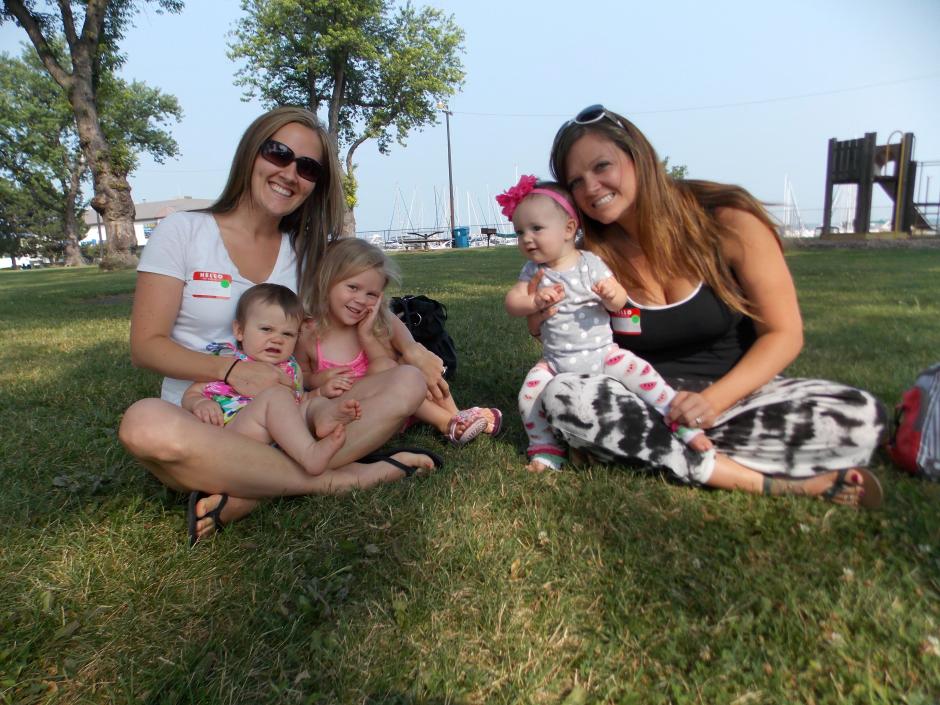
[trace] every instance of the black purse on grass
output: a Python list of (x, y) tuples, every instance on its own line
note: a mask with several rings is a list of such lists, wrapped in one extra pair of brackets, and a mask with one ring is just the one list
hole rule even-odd
[(390, 302), (391, 311), (406, 325), (415, 340), (441, 359), (446, 368), (443, 377), (450, 382), (457, 370), (457, 354), (454, 342), (446, 330), (447, 308), (439, 302), (423, 295), (407, 295), (400, 297), (393, 297)]

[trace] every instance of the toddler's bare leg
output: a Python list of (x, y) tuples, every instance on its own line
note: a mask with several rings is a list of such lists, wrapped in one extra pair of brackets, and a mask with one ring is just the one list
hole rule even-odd
[(341, 448), (345, 441), (345, 428), (343, 424), (334, 425), (328, 436), (317, 442), (307, 425), (306, 414), (297, 404), (291, 391), (283, 387), (277, 386), (265, 390), (258, 394), (249, 405), (242, 409), (228, 425), (231, 430), (264, 443), (275, 442), (292, 458), (302, 466), (308, 474), (317, 475), (325, 471), (333, 455)]

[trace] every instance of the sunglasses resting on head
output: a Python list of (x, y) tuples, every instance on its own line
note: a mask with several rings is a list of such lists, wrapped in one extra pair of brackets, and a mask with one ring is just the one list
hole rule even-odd
[(593, 104), (583, 109), (573, 118), (568, 120), (561, 126), (556, 134), (556, 140), (561, 133), (567, 128), (574, 124), (581, 125), (588, 125), (598, 122), (603, 119), (607, 119), (622, 129), (627, 129), (615, 115), (609, 111), (601, 104)]
[(316, 182), (326, 175), (323, 165), (314, 158), (302, 156), (297, 158), (291, 148), (280, 142), (269, 138), (261, 145), (260, 156), (267, 161), (279, 167), (283, 168), (295, 161), (297, 175), (308, 181)]

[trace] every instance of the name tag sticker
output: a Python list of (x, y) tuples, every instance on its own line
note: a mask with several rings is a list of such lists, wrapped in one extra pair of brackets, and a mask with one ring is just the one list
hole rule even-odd
[(229, 274), (214, 272), (202, 271), (194, 271), (192, 277), (190, 284), (192, 292), (191, 297), (197, 298), (231, 299), (232, 276)]
[(641, 334), (641, 322), (640, 309), (634, 308), (625, 308), (620, 311), (611, 314), (611, 325), (614, 332), (627, 335), (637, 335)]

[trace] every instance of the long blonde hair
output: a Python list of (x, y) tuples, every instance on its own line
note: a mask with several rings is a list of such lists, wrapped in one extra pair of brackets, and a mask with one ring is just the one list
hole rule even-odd
[[(551, 172), (558, 181), (567, 185), (567, 158), (573, 145), (586, 134), (593, 133), (611, 141), (634, 162), (637, 184), (635, 203), (637, 232), (631, 232), (649, 264), (652, 275), (660, 285), (679, 277), (705, 281), (730, 308), (753, 317), (757, 317), (722, 254), (722, 242), (737, 235), (720, 223), (715, 214), (716, 209), (725, 207), (743, 210), (752, 214), (776, 234), (776, 228), (761, 203), (741, 187), (707, 181), (677, 180), (668, 175), (653, 147), (639, 129), (626, 118), (606, 110), (603, 118), (590, 124), (566, 123), (555, 137), (550, 159)], [(585, 247), (599, 255), (612, 269), (619, 280), (628, 288), (643, 285), (623, 251), (624, 232), (617, 224), (605, 225), (581, 213)]]
[(329, 133), (323, 128), (315, 114), (303, 108), (287, 106), (274, 109), (256, 118), (242, 135), (235, 153), (225, 187), (216, 202), (206, 210), (210, 213), (220, 214), (230, 212), (237, 207), (246, 193), (250, 193), (251, 178), (255, 162), (263, 143), (285, 125), (296, 123), (308, 128), (317, 134), (322, 144), (324, 174), (317, 182), (310, 196), (295, 210), (281, 219), (279, 229), (288, 234), (297, 260), (297, 278), (301, 295), (313, 289), (316, 265), (330, 240), (339, 235), (343, 223), (344, 203), (342, 181), (335, 142)]
[[(396, 264), (379, 248), (363, 240), (355, 238), (343, 238), (332, 241), (328, 246), (318, 265), (313, 288), (304, 298), (305, 306), (318, 331), (326, 331), (330, 328), (329, 303), (329, 293), (335, 284), (368, 270), (377, 269), (385, 279), (384, 289), (390, 283), (400, 284), (400, 273)], [(381, 306), (375, 321), (374, 333), (378, 339), (385, 340), (391, 337), (393, 316), (389, 308), (387, 298), (383, 296)]]

